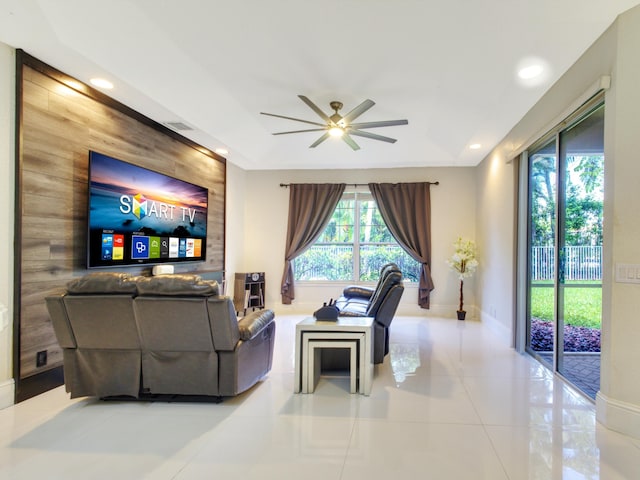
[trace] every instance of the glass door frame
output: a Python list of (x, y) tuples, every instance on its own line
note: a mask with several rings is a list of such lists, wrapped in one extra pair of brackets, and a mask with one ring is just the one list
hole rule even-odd
[[(560, 153), (560, 129), (544, 136), (531, 147), (524, 158), (523, 169), (525, 173), (525, 216), (526, 234), (524, 248), (526, 261), (525, 266), (525, 310), (523, 330), (525, 334), (523, 346), (523, 351), (536, 358), (539, 362), (549, 366), (553, 371), (557, 373), (560, 360), (559, 351), (559, 332), (563, 331), (559, 327), (559, 317), (558, 313), (560, 308), (559, 300), (560, 296), (559, 279), (561, 264), (561, 255), (559, 249), (562, 223), (560, 217), (562, 175), (560, 170), (561, 166)], [(531, 241), (531, 218), (532, 214), (531, 195), (531, 188), (532, 164), (529, 154), (552, 144), (554, 148), (554, 160), (553, 171), (555, 175), (555, 192), (553, 218), (554, 233), (553, 237), (554, 261), (553, 268), (554, 273), (552, 287), (536, 287), (540, 288), (553, 288), (553, 345), (551, 366), (534, 350), (530, 348), (528, 340), (531, 335), (531, 297), (530, 292), (532, 287), (531, 274), (532, 268)]]
[(599, 91), (578, 109), (519, 154), (514, 160), (517, 171), (517, 180), (516, 197), (517, 201), (515, 278), (516, 287), (514, 343), (516, 351), (530, 354), (536, 358), (535, 352), (528, 348), (530, 331), (530, 298), (529, 294), (531, 265), (530, 242), (530, 218), (531, 214), (530, 195), (530, 168), (529, 153), (555, 141), (556, 153), (555, 165), (556, 171), (556, 189), (555, 222), (557, 227), (555, 233), (555, 262), (554, 295), (554, 317), (553, 326), (554, 342), (552, 371), (561, 376), (563, 344), (564, 309), (562, 303), (563, 292), (559, 285), (563, 267), (561, 249), (564, 245), (564, 211), (558, 207), (566, 200), (564, 162), (560, 157), (563, 153), (559, 135), (578, 123), (597, 109), (604, 105), (604, 91)]

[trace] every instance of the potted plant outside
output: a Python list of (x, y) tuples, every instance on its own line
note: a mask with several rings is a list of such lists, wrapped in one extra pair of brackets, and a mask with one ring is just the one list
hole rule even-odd
[(459, 306), (457, 312), (457, 316), (458, 320), (463, 320), (467, 317), (463, 302), (463, 291), (464, 279), (471, 277), (478, 267), (478, 262), (476, 258), (476, 247), (475, 242), (459, 237), (454, 244), (454, 254), (447, 262), (450, 268), (456, 272), (460, 281), (459, 300)]

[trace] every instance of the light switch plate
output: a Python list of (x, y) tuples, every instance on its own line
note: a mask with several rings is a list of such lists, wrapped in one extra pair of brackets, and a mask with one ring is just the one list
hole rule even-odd
[(616, 264), (615, 275), (615, 281), (619, 283), (635, 283), (640, 284), (640, 264)]

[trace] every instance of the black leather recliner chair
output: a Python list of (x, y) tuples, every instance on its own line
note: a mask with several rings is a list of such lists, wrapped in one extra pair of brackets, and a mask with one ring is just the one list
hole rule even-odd
[(339, 316), (374, 317), (374, 335), (373, 340), (374, 364), (382, 363), (389, 350), (389, 328), (396, 311), (404, 290), (401, 271), (396, 264), (390, 263), (382, 267), (379, 281), (375, 288), (360, 286), (349, 286), (344, 289), (343, 294), (335, 303), (339, 311)]

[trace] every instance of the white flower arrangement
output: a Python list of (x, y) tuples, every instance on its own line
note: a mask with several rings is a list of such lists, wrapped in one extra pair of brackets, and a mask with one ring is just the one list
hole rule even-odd
[(464, 319), (465, 313), (463, 309), (463, 282), (464, 278), (471, 277), (475, 272), (478, 266), (478, 262), (476, 258), (476, 246), (474, 241), (464, 239), (459, 236), (454, 244), (454, 253), (447, 263), (451, 269), (457, 273), (460, 281), (460, 290), (458, 314), (458, 319)]
[(451, 269), (457, 272), (460, 280), (470, 277), (474, 274), (478, 266), (478, 262), (476, 258), (476, 249), (475, 242), (458, 237), (458, 238), (454, 244), (454, 253), (450, 259), (447, 262)]

